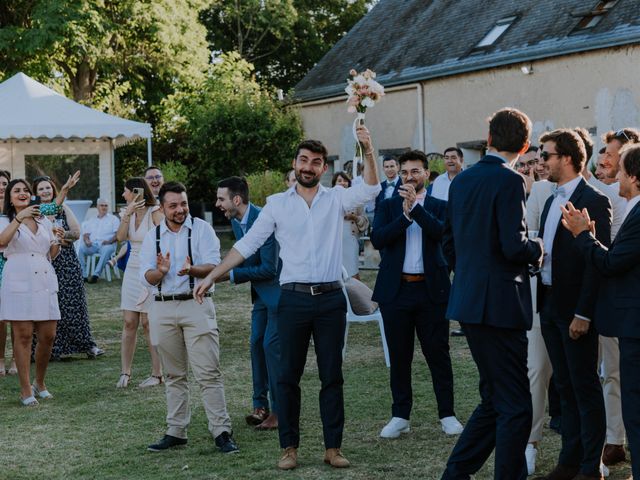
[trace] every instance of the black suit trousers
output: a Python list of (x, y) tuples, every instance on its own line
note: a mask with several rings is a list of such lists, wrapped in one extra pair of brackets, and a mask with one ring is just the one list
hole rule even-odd
[(623, 419), (627, 435), (628, 443), (631, 455), (633, 478), (640, 478), (640, 368), (640, 339), (634, 338), (619, 338), (622, 410)]
[(527, 339), (525, 330), (502, 328), (479, 324), (460, 323), (464, 332), (479, 373), (481, 402), (473, 413), (450, 456), (442, 480), (467, 480), (480, 469), (495, 449), (495, 480), (525, 480), (527, 476), (526, 462), (524, 454), (531, 428), (532, 418), (532, 407), (527, 368)]
[(279, 423), (279, 435), (281, 447), (299, 447), (300, 429), (299, 425), (301, 402), (300, 380), (304, 371), (310, 339), (313, 336), (321, 387), (319, 398), (325, 448), (337, 448), (341, 446), (344, 423), (344, 414), (342, 358), (346, 320), (346, 302), (342, 291), (338, 290), (314, 296), (306, 293), (282, 290), (278, 310), (278, 334), (280, 341), (280, 367), (278, 379)]
[(390, 357), (390, 385), (393, 399), (392, 416), (409, 420), (412, 407), (412, 387), (411, 376), (415, 336), (419, 340), (423, 354), (431, 373), (433, 387), (437, 402), (439, 418), (454, 416), (453, 375), (449, 350), (449, 323), (445, 318), (446, 304), (435, 304), (430, 300), (425, 282), (402, 283), (394, 302), (380, 305)]
[(551, 362), (554, 374), (554, 382), (560, 396), (562, 421), (562, 446), (559, 456), (558, 463), (564, 466), (580, 468), (580, 473), (588, 475), (598, 475), (600, 460), (606, 433), (606, 424), (603, 395), (600, 381), (597, 372), (598, 350), (598, 335), (592, 324), (587, 333), (575, 341), (569, 337), (569, 327), (573, 318), (560, 318), (553, 309), (551, 301), (545, 301), (540, 313), (542, 333)]

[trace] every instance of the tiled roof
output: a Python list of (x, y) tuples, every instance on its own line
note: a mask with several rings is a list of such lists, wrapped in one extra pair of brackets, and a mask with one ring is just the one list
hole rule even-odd
[[(583, 16), (598, 5), (597, 0), (382, 0), (340, 40), (296, 86), (295, 95), (300, 102), (341, 95), (350, 69), (362, 70), (369, 68), (377, 72), (379, 81), (387, 87), (533, 60), (604, 48), (640, 43), (640, 0), (619, 0), (594, 28), (577, 32), (573, 31)], [(517, 17), (508, 30), (490, 47), (484, 51), (472, 53), (474, 48), (499, 20), (510, 16)]]

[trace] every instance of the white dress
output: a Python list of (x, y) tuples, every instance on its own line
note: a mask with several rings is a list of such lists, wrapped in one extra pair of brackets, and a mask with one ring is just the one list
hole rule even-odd
[(147, 209), (141, 222), (138, 229), (135, 229), (136, 213), (131, 216), (129, 225), (128, 238), (131, 248), (123, 279), (121, 295), (121, 309), (125, 310), (148, 313), (148, 304), (150, 297), (148, 289), (140, 282), (139, 276), (140, 262), (139, 255), (142, 243), (147, 233), (150, 229), (155, 228), (152, 218), (152, 213), (160, 207), (155, 206)]
[[(25, 225), (20, 225), (17, 231), (5, 249), (4, 254), (7, 259), (3, 273), (2, 285), (0, 289), (0, 319), (14, 321), (20, 320), (33, 321), (60, 320), (60, 314), (57, 295), (58, 289), (58, 280), (54, 269), (48, 258), (51, 243), (54, 239), (52, 229), (53, 225), (45, 216), (37, 219), (38, 227), (35, 234)], [(0, 221), (0, 231), (4, 230), (10, 223), (7, 217), (2, 217)]]

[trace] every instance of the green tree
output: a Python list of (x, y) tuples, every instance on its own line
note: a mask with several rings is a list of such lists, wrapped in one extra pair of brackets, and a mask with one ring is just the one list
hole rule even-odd
[(295, 110), (285, 107), (276, 100), (273, 92), (260, 87), (252, 78), (253, 66), (241, 58), (237, 52), (221, 55), (219, 62), (212, 67), (205, 81), (191, 91), (179, 93), (169, 97), (163, 104), (162, 111), (163, 120), (157, 129), (163, 143), (170, 145), (175, 158), (180, 158), (190, 169), (190, 198), (205, 201), (210, 200), (217, 181), (221, 178), (233, 175), (245, 175), (270, 169), (280, 171), (286, 169), (294, 155), (295, 147), (302, 137), (301, 122)]
[(176, 86), (198, 80), (206, 69), (209, 57), (204, 28), (198, 21), (198, 12), (209, 3), (205, 0), (14, 0), (0, 3), (0, 68), (5, 77), (21, 70), (40, 81), (51, 83), (52, 78), (57, 77), (66, 94), (75, 100), (111, 113), (153, 120), (152, 107), (174, 91)]
[(212, 50), (220, 52), (237, 51), (248, 61), (255, 65), (257, 77), (270, 85), (286, 90), (294, 86), (320, 59), (366, 13), (369, 6), (375, 2), (364, 0), (275, 0), (214, 0), (211, 7), (202, 12), (201, 18), (208, 31), (207, 37)]

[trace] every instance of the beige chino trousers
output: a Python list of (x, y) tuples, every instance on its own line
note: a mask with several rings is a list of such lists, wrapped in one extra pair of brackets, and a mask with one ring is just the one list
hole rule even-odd
[(601, 368), (599, 373), (603, 383), (602, 383), (605, 407), (607, 428), (606, 444), (624, 445), (626, 434), (622, 417), (621, 402), (620, 369), (620, 353), (619, 349), (618, 338), (599, 336), (599, 364)]
[(219, 367), (219, 333), (216, 320), (214, 304), (212, 298), (205, 298), (203, 304), (198, 304), (195, 300), (177, 301), (151, 301), (149, 315), (150, 335), (152, 344), (157, 347), (165, 376), (167, 407), (167, 434), (179, 438), (187, 438), (187, 428), (190, 422), (190, 408), (188, 379), (187, 374), (190, 365), (194, 377), (200, 388), (209, 430), (214, 438), (224, 432), (231, 432), (231, 421), (226, 409), (223, 380), (223, 376)]

